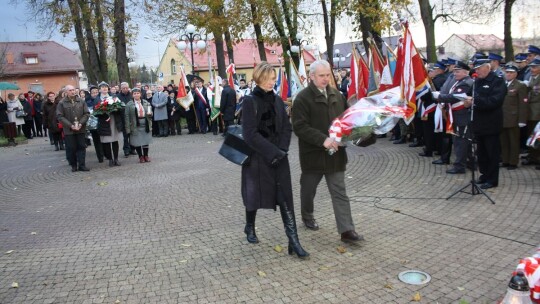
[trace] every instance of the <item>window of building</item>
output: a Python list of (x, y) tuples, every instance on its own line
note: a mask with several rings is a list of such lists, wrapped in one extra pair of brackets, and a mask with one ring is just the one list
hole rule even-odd
[(244, 73), (237, 73), (237, 78), (235, 78), (239, 81), (242, 79), (246, 80), (247, 83), (248, 80), (246, 78), (246, 74)]
[(176, 63), (174, 59), (171, 59), (171, 74), (174, 75), (176, 74)]
[(22, 53), (23, 58), (25, 59), (25, 63), (28, 64), (38, 64), (38, 54), (36, 53)]

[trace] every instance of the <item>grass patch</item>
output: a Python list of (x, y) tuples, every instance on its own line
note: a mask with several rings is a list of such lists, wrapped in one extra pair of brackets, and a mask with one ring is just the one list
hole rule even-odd
[[(27, 138), (24, 136), (19, 136), (15, 138), (15, 142), (18, 144), (25, 143), (27, 142)], [(8, 140), (7, 138), (2, 136), (1, 138), (0, 136), (0, 146), (7, 146), (8, 144)]]

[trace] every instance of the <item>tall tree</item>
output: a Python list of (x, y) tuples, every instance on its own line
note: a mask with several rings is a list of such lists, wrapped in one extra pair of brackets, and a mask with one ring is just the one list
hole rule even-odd
[(489, 19), (495, 10), (495, 7), (487, 1), (481, 0), (458, 0), (448, 3), (443, 0), (418, 0), (420, 11), (426, 34), (426, 43), (427, 59), (430, 63), (437, 61), (435, 38), (435, 22), (440, 19), (444, 22), (452, 22), (458, 24), (463, 22), (478, 23), (482, 23)]
[(325, 0), (320, 0), (321, 5), (323, 14), (326, 47), (328, 56), (327, 55), (327, 60), (333, 68), (333, 56), (332, 58), (333, 50), (333, 46), (335, 41), (336, 25), (336, 18), (341, 12), (341, 8), (339, 0), (330, 0), (330, 11), (329, 11)]
[[(46, 37), (51, 35), (54, 31), (58, 30), (63, 34), (74, 32), (81, 55), (81, 59), (90, 84), (100, 81), (110, 81), (108, 72), (109, 66), (107, 59), (107, 44), (113, 37), (115, 48), (119, 52), (124, 51), (124, 55), (118, 54), (116, 64), (122, 73), (122, 77), (129, 81), (129, 71), (127, 67), (127, 57), (125, 53), (129, 38), (126, 34), (126, 21), (128, 17), (125, 11), (124, 0), (69, 0), (65, 1), (35, 0), (25, 0), (28, 12), (37, 22), (42, 34)], [(112, 35), (108, 33), (104, 25), (110, 22), (113, 23)], [(15, 4), (16, 0), (12, 0)]]
[(265, 61), (267, 60), (264, 42), (264, 38), (262, 30), (262, 26), (261, 24), (262, 22), (260, 18), (260, 14), (256, 4), (255, 0), (249, 0), (250, 9), (251, 17), (251, 21), (253, 24), (253, 26), (256, 38), (259, 55), (261, 61)]
[(126, 16), (125, 11), (125, 4), (124, 0), (114, 0), (114, 17), (113, 22), (114, 26), (114, 33), (113, 40), (115, 45), (116, 53), (116, 61), (118, 73), (120, 80), (130, 83), (130, 73), (128, 63), (126, 40), (125, 25)]

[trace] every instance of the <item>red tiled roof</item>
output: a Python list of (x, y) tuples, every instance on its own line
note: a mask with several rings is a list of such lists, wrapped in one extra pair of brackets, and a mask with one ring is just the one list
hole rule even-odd
[[(0, 50), (6, 49), (6, 54), (13, 54), (14, 64), (3, 63), (5, 68), (4, 73), (8, 75), (48, 74), (52, 73), (83, 70), (83, 66), (77, 54), (73, 51), (53, 41), (31, 41), (27, 42), (0, 42)], [(26, 64), (25, 58), (38, 56), (38, 64)]]
[[(243, 68), (253, 68), (255, 63), (261, 62), (255, 39), (245, 39), (233, 46), (234, 60), (236, 69)], [(270, 63), (277, 66), (279, 65), (278, 57), (283, 53), (281, 45), (275, 44), (269, 44), (265, 43), (265, 49), (267, 60)], [(195, 70), (208, 70), (208, 55), (205, 50), (194, 50), (194, 62)], [(210, 49), (212, 61), (212, 67), (217, 69), (217, 64), (215, 50), (215, 45), (214, 41), (208, 41), (208, 48)], [(304, 55), (305, 64), (309, 64), (315, 61), (314, 55), (305, 50)], [(191, 61), (191, 53), (188, 47), (184, 52), (180, 51), (188, 61)], [(229, 59), (224, 43), (225, 64), (228, 65)], [(174, 40), (175, 45), (178, 41)]]
[(456, 34), (457, 37), (463, 40), (468, 43), (472, 46), (478, 51), (488, 50), (504, 50), (504, 41), (496, 36), (492, 34), (487, 35), (481, 34), (470, 35), (468, 34)]

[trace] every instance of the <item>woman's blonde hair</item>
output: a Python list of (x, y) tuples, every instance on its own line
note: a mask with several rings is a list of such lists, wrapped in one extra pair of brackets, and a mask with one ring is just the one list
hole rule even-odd
[(262, 84), (267, 80), (276, 74), (275, 70), (273, 66), (267, 62), (265, 61), (261, 61), (254, 69), (253, 76), (253, 80), (258, 84)]

